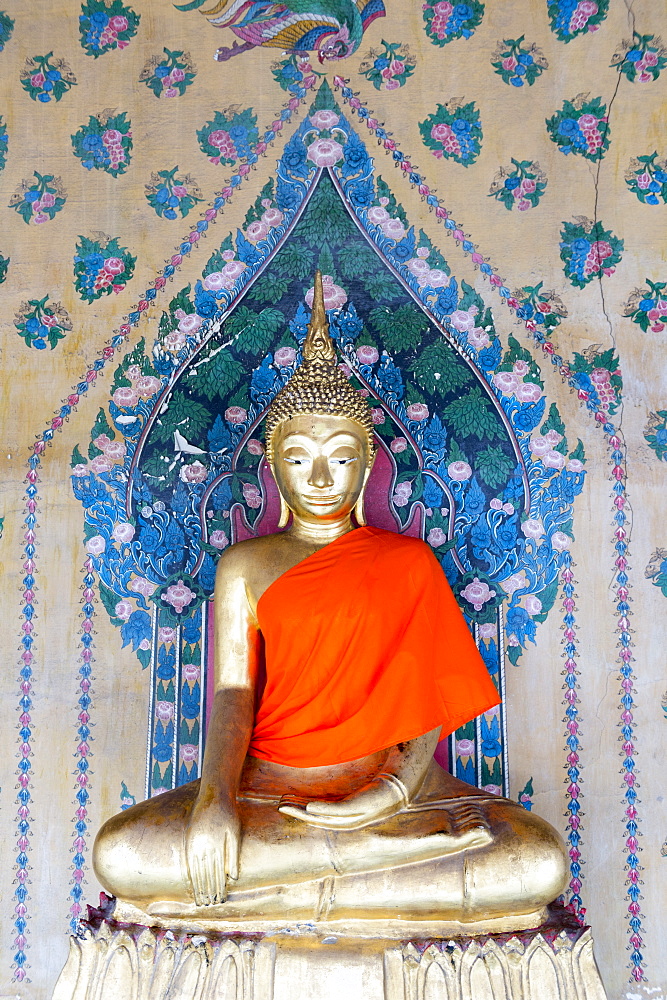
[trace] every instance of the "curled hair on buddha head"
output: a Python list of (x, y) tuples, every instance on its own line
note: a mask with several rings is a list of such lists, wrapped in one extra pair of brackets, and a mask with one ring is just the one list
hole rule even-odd
[(287, 383), (277, 394), (267, 410), (265, 428), (266, 456), (269, 463), (273, 463), (273, 439), (279, 425), (297, 415), (335, 415), (347, 418), (358, 424), (364, 430), (370, 457), (375, 453), (374, 430), (371, 409), (364, 398), (352, 385), (337, 364), (335, 347), (331, 338), (324, 303), (321, 271), (315, 273), (314, 292), (311, 317), (303, 350), (303, 360)]

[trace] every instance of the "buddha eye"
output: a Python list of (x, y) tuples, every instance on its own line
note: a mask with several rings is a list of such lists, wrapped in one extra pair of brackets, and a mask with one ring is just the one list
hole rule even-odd
[(329, 459), (332, 464), (346, 465), (357, 461), (357, 457), (349, 457), (347, 458), (339, 458)]
[(289, 464), (298, 465), (306, 464), (307, 460), (303, 459), (296, 458), (284, 457), (284, 461)]

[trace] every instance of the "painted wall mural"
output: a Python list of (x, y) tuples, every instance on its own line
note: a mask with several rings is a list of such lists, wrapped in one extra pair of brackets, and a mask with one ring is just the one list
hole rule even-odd
[[(328, 17), (282, 4), (164, 4), (159, 0), (89, 0), (71, 15), (34, 17), (9, 0), (0, 17), (0, 68), (16, 85), (0, 104), (0, 181), (4, 186), (0, 274), (5, 300), (2, 358), (7, 370), (3, 561), (7, 634), (20, 634), (18, 678), (4, 675), (0, 710), (10, 739), (0, 781), (0, 814), (4, 827), (0, 994), (46, 998), (64, 958), (66, 938), (96, 893), (89, 852), (98, 823), (117, 809), (197, 776), (204, 745), (213, 633), (209, 606), (216, 561), (229, 544), (277, 524), (276, 490), (263, 455), (261, 415), (300, 359), (316, 266), (322, 270), (331, 325), (345, 372), (372, 402), (380, 453), (367, 498), (369, 522), (426, 538), (444, 567), (504, 703), (442, 742), (437, 758), (466, 780), (517, 799), (552, 820), (566, 837), (570, 859), (569, 908), (593, 924), (600, 964), (612, 998), (667, 993), (660, 934), (665, 857), (661, 775), (651, 757), (664, 732), (661, 621), (667, 575), (660, 507), (667, 450), (667, 413), (661, 376), (667, 308), (664, 277), (665, 160), (660, 129), (667, 66), (661, 13), (645, 0), (620, 10), (605, 2), (526, 0), (511, 10), (481, 3), (332, 2)], [(214, 59), (214, 27), (226, 29)]]

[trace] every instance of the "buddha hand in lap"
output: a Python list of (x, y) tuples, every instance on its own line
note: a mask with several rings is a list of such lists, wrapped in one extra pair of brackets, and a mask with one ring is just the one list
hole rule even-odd
[(564, 890), (567, 869), (563, 843), (554, 829), (516, 804), (480, 791), (443, 772), (432, 758), (438, 739), (499, 702), (497, 693), (434, 555), (424, 542), (363, 525), (362, 500), (373, 457), (373, 426), (369, 408), (338, 368), (326, 324), (319, 273), (303, 363), (274, 401), (267, 416), (267, 455), (280, 491), (287, 530), (234, 545), (220, 558), (215, 590), (215, 690), (201, 779), (136, 805), (109, 820), (98, 833), (94, 854), (95, 873), (106, 890), (154, 915), (184, 914), (216, 919), (325, 919), (363, 917), (443, 920), (500, 927), (511, 917), (512, 929), (539, 924), (546, 905)]

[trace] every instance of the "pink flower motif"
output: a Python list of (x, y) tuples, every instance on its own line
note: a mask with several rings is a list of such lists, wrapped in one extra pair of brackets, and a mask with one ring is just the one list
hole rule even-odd
[(485, 604), (496, 596), (496, 592), (491, 590), (485, 581), (480, 581), (478, 577), (474, 577), (472, 581), (460, 592), (462, 597), (478, 612), (482, 610)]
[(222, 273), (227, 283), (225, 287), (231, 288), (239, 276), (246, 268), (246, 264), (245, 264), (239, 260), (232, 259), (227, 262), (223, 268)]
[(645, 66), (656, 66), (658, 62), (658, 57), (656, 52), (648, 51), (644, 53), (642, 60)]
[(547, 468), (560, 469), (564, 468), (566, 460), (564, 455), (554, 450), (549, 450), (542, 458), (543, 465)]
[(119, 258), (113, 257), (105, 260), (104, 263), (103, 268), (106, 273), (114, 276), (122, 273), (125, 269), (125, 263)]
[(212, 272), (205, 277), (202, 282), (204, 289), (215, 292), (227, 287), (227, 281), (222, 272)]
[(530, 585), (525, 572), (522, 570), (513, 574), (505, 580), (501, 581), (501, 585), (504, 591), (511, 597), (516, 591), (525, 589)]
[(224, 130), (215, 130), (208, 134), (208, 144), (216, 148), (219, 148), (223, 146), (227, 146), (232, 147), (234, 156), (236, 151), (234, 147), (228, 132)]
[(569, 548), (571, 544), (571, 538), (563, 532), (559, 531), (555, 531), (550, 538), (552, 548), (559, 552), (563, 552)]
[(177, 633), (175, 628), (169, 627), (160, 627), (158, 630), (158, 641), (166, 645), (173, 643), (176, 639)]
[(251, 483), (243, 483), (242, 488), (242, 492), (245, 500), (248, 506), (253, 509), (258, 509), (262, 504), (262, 496), (258, 487)]
[(96, 474), (100, 474), (108, 472), (113, 468), (113, 464), (106, 455), (101, 455), (91, 459), (90, 466), (91, 470)]
[(71, 470), (71, 474), (77, 478), (81, 478), (87, 475), (89, 471), (87, 466), (83, 464), (76, 464)]
[(262, 455), (264, 452), (264, 447), (261, 441), (255, 438), (251, 438), (246, 442), (246, 447), (249, 453), (253, 455)]
[(479, 634), (480, 638), (487, 639), (496, 639), (496, 625), (493, 623), (484, 623), (479, 626)]
[(475, 325), (475, 316), (470, 311), (456, 310), (451, 314), (450, 321), (452, 326), (459, 332), (467, 332), (473, 329)]
[(491, 343), (489, 336), (483, 328), (479, 327), (476, 327), (468, 333), (468, 344), (478, 351), (487, 347)]
[(134, 610), (133, 604), (126, 600), (120, 600), (115, 606), (115, 616), (125, 621), (129, 619)]
[(530, 402), (536, 402), (542, 398), (543, 392), (541, 388), (537, 384), (529, 382), (523, 382), (518, 385), (514, 391), (515, 398), (523, 403)]
[(541, 613), (542, 609), (542, 603), (536, 595), (530, 594), (526, 596), (524, 604), (525, 608), (529, 615), (536, 615)]
[(446, 287), (450, 284), (450, 279), (446, 272), (439, 269), (428, 269), (425, 273), (418, 275), (418, 282), (421, 288), (428, 284), (431, 288)]
[(642, 70), (638, 77), (638, 82), (652, 82), (653, 78), (652, 74)]
[(512, 54), (510, 56), (502, 60), (502, 66), (505, 70), (510, 72), (516, 67), (517, 63), (516, 59)]
[(180, 333), (187, 335), (193, 335), (198, 331), (202, 324), (203, 320), (197, 313), (186, 314), (182, 319), (180, 319), (178, 326)]
[(30, 77), (30, 81), (33, 87), (38, 88), (42, 86), (46, 79), (44, 74), (40, 72), (34, 74)]
[(101, 434), (93, 439), (93, 444), (103, 452), (104, 452), (109, 444), (111, 444), (111, 439), (105, 434)]
[(570, 459), (567, 464), (567, 470), (576, 473), (580, 473), (584, 471), (584, 465), (580, 460), (576, 459)]
[(186, 343), (186, 338), (184, 333), (180, 332), (180, 330), (176, 330), (169, 333), (164, 339), (162, 343), (163, 348), (168, 351), (177, 354), (182, 350)]
[(245, 235), (248, 240), (253, 243), (256, 243), (264, 239), (268, 234), (269, 230), (269, 226), (262, 221), (256, 221), (250, 224), (249, 224), (245, 231)]
[(596, 368), (591, 372), (590, 379), (597, 385), (604, 385), (610, 381), (610, 374), (608, 370), (604, 368)]
[(42, 321), (46, 326), (50, 328), (57, 325), (58, 323), (57, 317), (52, 315), (44, 314), (42, 317)]
[(339, 142), (331, 139), (318, 139), (309, 146), (306, 158), (319, 167), (329, 167), (334, 165), (342, 159), (343, 155), (343, 149)]
[(529, 518), (521, 524), (521, 530), (526, 537), (535, 540), (539, 540), (544, 534), (544, 527), (540, 519), (533, 518)]
[(95, 535), (89, 539), (85, 546), (86, 550), (90, 555), (97, 556), (101, 555), (105, 551), (106, 545), (106, 541), (102, 535)]
[(180, 614), (186, 606), (190, 604), (196, 597), (196, 593), (184, 584), (181, 579), (175, 584), (170, 585), (165, 593), (161, 595), (161, 599), (172, 606), (178, 615)]
[(389, 91), (400, 88), (400, 82), (396, 79), (387, 79), (384, 84), (384, 89)]
[(339, 115), (330, 110), (323, 109), (318, 111), (309, 118), (311, 123), (317, 130), (331, 130), (339, 123)]
[(180, 759), (185, 763), (190, 763), (198, 760), (199, 756), (199, 747), (193, 744), (181, 744), (179, 751)]
[(174, 196), (181, 198), (187, 196), (188, 192), (187, 187), (180, 185), (175, 185), (172, 190)]
[(183, 465), (180, 470), (180, 478), (183, 483), (192, 483), (196, 484), (204, 482), (206, 480), (208, 473), (207, 467), (197, 460), (190, 464)]
[(109, 21), (109, 28), (113, 31), (119, 33), (126, 30), (128, 27), (128, 19), (123, 15), (113, 15)]
[(139, 403), (139, 396), (133, 387), (123, 387), (116, 389), (112, 396), (114, 403), (121, 408), (133, 408)]
[(356, 355), (360, 363), (366, 365), (371, 365), (376, 363), (379, 359), (379, 353), (375, 347), (368, 345), (360, 345), (356, 351)]
[(435, 13), (445, 17), (449, 16), (453, 10), (453, 5), (447, 0), (440, 0), (440, 2), (436, 3), (434, 7)]
[(173, 82), (183, 82), (185, 79), (185, 74), (184, 70), (177, 67), (171, 70), (170, 77)]
[(162, 388), (161, 380), (153, 376), (144, 376), (137, 380), (135, 387), (141, 397), (148, 398), (152, 396)]
[(579, 117), (579, 125), (582, 130), (586, 129), (590, 129), (597, 128), (598, 124), (598, 118), (591, 114), (585, 114)]
[(513, 504), (509, 502), (503, 503), (503, 510), (506, 514), (510, 515), (515, 512), (515, 508)]
[(494, 498), (490, 500), (489, 505), (490, 508), (498, 511), (502, 510), (502, 501), (498, 498)]
[(229, 543), (228, 537), (222, 529), (217, 529), (212, 532), (209, 538), (209, 544), (219, 550), (223, 550)]
[[(483, 790), (490, 794), (498, 796), (502, 796), (502, 790), (500, 786), (495, 784), (488, 784), (483, 786)], [(509, 646), (513, 643), (508, 642)]]
[(371, 411), (372, 421), (374, 425), (379, 425), (384, 423), (385, 418), (385, 414), (383, 408), (373, 408)]
[(133, 539), (135, 532), (134, 526), (129, 522), (119, 522), (114, 527), (112, 531), (112, 538), (121, 543), (129, 543)]
[(492, 379), (494, 385), (505, 395), (512, 395), (521, 383), (519, 377), (513, 372), (500, 371), (495, 373)]
[(456, 741), (456, 752), (457, 756), (465, 757), (469, 757), (473, 755), (475, 751), (475, 742), (469, 739), (463, 739)]
[(201, 673), (201, 669), (198, 664), (191, 663), (183, 665), (183, 676), (188, 683), (194, 683), (199, 680)]
[(126, 377), (131, 381), (135, 381), (142, 376), (141, 368), (137, 364), (133, 364), (128, 367), (125, 372)]
[(39, 212), (33, 216), (33, 221), (37, 224), (42, 224), (49, 221), (49, 217), (46, 213)]
[(162, 722), (165, 723), (169, 722), (174, 716), (174, 706), (173, 702), (163, 701), (157, 701), (155, 710), (157, 718)]
[(115, 440), (109, 442), (105, 449), (105, 457), (114, 462), (122, 461), (124, 458), (127, 450), (124, 442)]
[(140, 641), (137, 648), (143, 651), (149, 651), (151, 647), (150, 639), (145, 638)]
[[(324, 304), (327, 311), (340, 308), (344, 305), (348, 297), (344, 289), (333, 282), (333, 278), (329, 275), (323, 275), (322, 279), (323, 285), (323, 290)], [(305, 300), (308, 306), (312, 308), (314, 293), (314, 288), (310, 288), (306, 293)]]
[(426, 404), (417, 402), (409, 405), (406, 411), (408, 419), (411, 420), (420, 422), (426, 420), (429, 416), (429, 411)]
[(280, 225), (283, 219), (283, 214), (278, 208), (270, 207), (265, 210), (261, 217), (261, 221), (267, 226), (272, 228)]
[(454, 134), (453, 133), (451, 128), (448, 124), (442, 123), (438, 123), (431, 128), (431, 137), (437, 141), (442, 142)]
[(367, 210), (367, 218), (369, 222), (376, 225), (380, 225), (388, 221), (390, 218), (389, 214), (385, 208), (381, 206), (373, 206)]
[(246, 422), (248, 414), (246, 410), (239, 406), (232, 406), (227, 408), (224, 415), (225, 420), (233, 424), (240, 424)]
[(556, 430), (552, 428), (544, 436), (546, 441), (549, 443), (552, 448), (560, 442), (564, 437), (556, 431)]
[(523, 211), (527, 210), (531, 207), (531, 203), (527, 200), (522, 198), (518, 202), (517, 206), (519, 211)]
[(437, 547), (446, 543), (448, 539), (446, 534), (440, 527), (434, 527), (428, 532), (427, 539), (428, 543), (433, 547)]
[(448, 469), (448, 475), (452, 480), (460, 482), (466, 481), (471, 478), (472, 472), (471, 466), (466, 461), (459, 460), (449, 464)]
[(636, 182), (639, 188), (643, 190), (648, 188), (651, 181), (651, 178), (647, 171), (643, 171), (645, 172), (638, 176)]
[(528, 447), (532, 454), (540, 458), (547, 454), (551, 449), (551, 445), (547, 438), (539, 435), (529, 441)]
[(523, 190), (527, 193), (533, 193), (536, 189), (536, 182), (532, 179), (526, 178), (521, 182), (521, 186)]
[(55, 196), (49, 192), (45, 192), (41, 197), (40, 201), (42, 208), (47, 208), (55, 206)]
[(235, 257), (234, 251), (229, 249), (229, 250), (222, 251), (221, 255), (222, 259), (229, 263), (233, 261)]
[(128, 585), (128, 590), (141, 595), (146, 598), (152, 597), (158, 586), (146, 578), (137, 576), (132, 579)]
[(293, 364), (296, 358), (296, 351), (290, 347), (281, 347), (274, 354), (274, 363), (280, 367), (287, 367)]
[(390, 65), (390, 70), (394, 76), (398, 76), (402, 74), (405, 70), (405, 65), (403, 61), (398, 59), (393, 59)]
[(412, 483), (408, 481), (397, 483), (393, 496), (393, 500), (396, 506), (403, 507), (408, 504), (413, 490)]
[(114, 145), (120, 143), (123, 137), (122, 133), (118, 130), (114, 129), (107, 129), (103, 134), (102, 138), (105, 145)]
[[(352, 374), (352, 370), (349, 365), (345, 364), (346, 363), (342, 363), (338, 365), (339, 370), (348, 378), (350, 378)], [(360, 394), (363, 394), (361, 389), (359, 390)], [(366, 395), (368, 392), (366, 389)]]
[(417, 275), (428, 273), (430, 269), (428, 262), (421, 257), (418, 256), (407, 261), (405, 266), (412, 274)]
[(396, 218), (390, 218), (379, 226), (385, 236), (399, 242), (406, 236), (406, 231), (404, 226), (400, 219)]
[(392, 453), (397, 454), (401, 453), (407, 449), (408, 445), (406, 438), (400, 436), (393, 439), (390, 444), (390, 449)]

